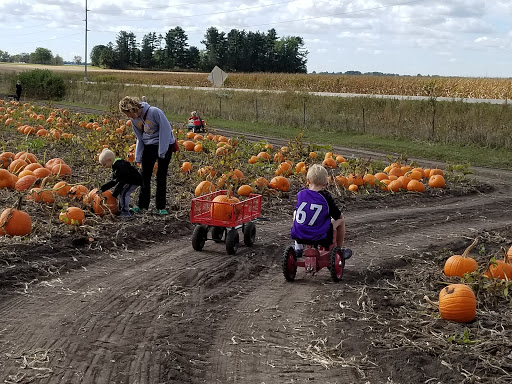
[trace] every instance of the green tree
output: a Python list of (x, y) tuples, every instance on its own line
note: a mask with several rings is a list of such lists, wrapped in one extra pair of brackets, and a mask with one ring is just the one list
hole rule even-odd
[(53, 64), (56, 65), (63, 65), (64, 63), (64, 61), (62, 57), (58, 55), (56, 55), (53, 59)]
[(155, 50), (161, 45), (155, 32), (153, 32), (148, 34), (144, 35), (141, 46), (140, 65), (143, 68), (153, 68), (155, 65)]
[(117, 57), (116, 68), (125, 68), (138, 66), (139, 62), (139, 55), (135, 36), (132, 32), (120, 31), (116, 39), (116, 53)]
[(306, 67), (308, 51), (304, 49), (304, 43), (302, 37), (290, 36), (285, 38), (281, 38), (276, 44), (276, 72), (295, 73), (307, 73), (307, 67)]
[(116, 50), (115, 50), (113, 45), (111, 42), (101, 51), (99, 61), (99, 66), (103, 67), (104, 68), (116, 68), (117, 64), (119, 61)]
[(30, 63), (37, 64), (52, 64), (53, 58), (53, 56), (51, 50), (45, 48), (39, 47), (34, 52), (30, 54)]
[(10, 60), (10, 56), (8, 52), (0, 50), (0, 62), (9, 62)]
[(222, 68), (225, 67), (225, 60), (227, 48), (227, 39), (224, 32), (219, 32), (217, 28), (213, 27), (207, 28), (207, 30), (203, 40), (200, 42), (206, 46), (204, 57), (201, 64), (203, 68), (202, 69), (207, 71), (211, 71), (216, 65)]
[(186, 68), (187, 64), (188, 38), (183, 29), (179, 26), (175, 28), (168, 31), (165, 37), (165, 62), (166, 66), (170, 69), (179, 68)]
[(78, 65), (82, 63), (82, 57), (78, 55), (76, 55), (75, 57), (74, 55), (73, 62), (74, 63)]
[(90, 55), (91, 61), (91, 65), (96, 66), (101, 66), (101, 62), (100, 60), (102, 53), (107, 47), (104, 45), (97, 45), (92, 48)]

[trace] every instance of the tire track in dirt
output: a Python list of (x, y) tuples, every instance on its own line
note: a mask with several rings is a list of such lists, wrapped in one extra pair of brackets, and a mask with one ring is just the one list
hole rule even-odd
[(215, 285), (222, 276), (237, 268), (237, 259), (218, 252), (195, 253), (187, 242), (170, 249), (169, 245), (157, 246), (139, 254), (124, 254), (124, 260), (114, 260), (91, 267), (88, 271), (72, 273), (60, 279), (36, 286), (25, 295), (18, 295), (0, 302), (0, 311), (10, 316), (0, 319), (0, 340), (10, 357), (0, 356), (3, 360), (0, 381), (12, 379), (23, 371), (20, 361), (37, 351), (47, 351), (42, 372), (49, 373), (48, 379), (41, 377), (41, 383), (106, 383), (123, 382), (156, 383), (161, 376), (161, 353), (152, 346), (159, 335), (155, 328), (163, 328), (158, 324), (181, 315), (173, 312), (173, 306), (187, 310), (181, 303), (184, 297), (202, 295), (193, 292), (199, 290), (199, 284)]

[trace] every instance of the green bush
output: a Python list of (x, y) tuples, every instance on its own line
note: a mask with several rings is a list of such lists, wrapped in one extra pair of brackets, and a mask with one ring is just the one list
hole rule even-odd
[(47, 100), (60, 100), (65, 96), (66, 90), (66, 85), (63, 78), (58, 74), (46, 69), (33, 69), (35, 70), (26, 71), (19, 74), (19, 79), (22, 85), (22, 96)]

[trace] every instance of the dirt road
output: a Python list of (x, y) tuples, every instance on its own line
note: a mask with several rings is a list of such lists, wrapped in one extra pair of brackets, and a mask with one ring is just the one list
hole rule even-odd
[[(346, 200), (347, 246), (354, 251), (340, 283), (333, 283), (326, 268), (312, 277), (299, 268), (295, 283), (285, 282), (281, 267), (282, 252), (288, 243), (294, 196), (264, 202), (263, 215), (271, 220), (257, 223), (257, 243), (251, 248), (241, 246), (235, 256), (227, 255), (224, 244), (208, 240), (202, 252), (195, 252), (191, 245), (192, 227), (185, 218), (169, 217), (156, 223), (136, 221), (126, 224), (131, 236), (120, 240), (113, 235), (111, 241), (122, 243), (120, 247), (72, 246), (58, 258), (79, 259), (73, 269), (49, 273), (47, 277), (0, 290), (0, 383), (93, 383), (97, 384), (218, 383), (268, 384), (273, 383), (503, 383), (511, 381), (510, 364), (494, 367), (482, 363), (477, 354), (461, 354), (458, 345), (446, 347), (443, 335), (459, 334), (466, 326), (473, 332), (482, 332), (482, 322), (466, 325), (441, 321), (436, 312), (422, 297), (440, 289), (442, 263), (438, 251), (447, 248), (460, 253), (478, 233), (482, 235), (489, 250), (511, 242), (512, 236), (508, 228), (512, 199), (510, 195), (511, 173), (496, 170), (502, 176), (495, 188), (483, 187), (461, 191), (451, 187), (444, 193), (425, 195), (400, 194), (375, 197), (369, 196)], [(479, 308), (479, 318), (489, 322), (484, 325), (500, 335), (497, 313), (490, 317)], [(512, 344), (504, 337), (493, 358), (500, 359), (509, 353)], [(42, 259), (58, 257), (49, 253), (39, 255)], [(480, 346), (479, 353), (487, 359), (487, 350)], [(479, 177), (489, 170), (478, 170)]]

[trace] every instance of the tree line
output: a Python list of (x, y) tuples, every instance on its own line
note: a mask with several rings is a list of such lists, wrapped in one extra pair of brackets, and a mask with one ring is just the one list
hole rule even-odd
[(214, 27), (208, 28), (201, 43), (206, 47), (201, 51), (197, 47), (188, 45), (188, 37), (183, 29), (179, 26), (168, 31), (165, 35), (153, 33), (145, 34), (138, 45), (135, 33), (123, 31), (118, 33), (115, 43), (110, 42), (106, 45), (96, 45), (91, 49), (91, 65), (112, 69), (127, 69), (131, 68), (171, 70), (210, 71), (216, 65), (226, 71), (237, 72), (264, 72), (307, 73), (306, 65), (308, 52), (304, 47), (304, 40), (298, 36), (278, 37), (275, 29), (271, 29), (266, 33), (232, 29), (229, 33), (222, 32)]
[(23, 53), (11, 55), (8, 52), (0, 50), (0, 62), (25, 63), (37, 64), (54, 65), (63, 65), (64, 63), (63, 58), (58, 55), (54, 56), (51, 50), (42, 47), (38, 47), (34, 52), (30, 53)]

